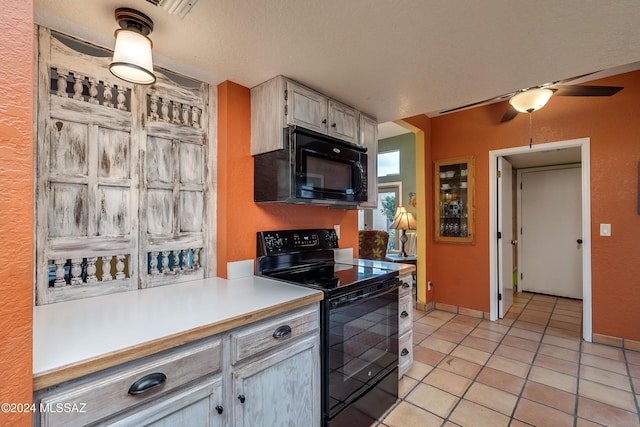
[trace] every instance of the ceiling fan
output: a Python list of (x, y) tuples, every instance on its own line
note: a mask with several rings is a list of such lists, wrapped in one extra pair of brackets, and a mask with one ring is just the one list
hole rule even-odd
[(595, 73), (590, 73), (584, 75), (528, 88), (520, 90), (492, 98), (447, 110), (440, 113), (443, 114), (460, 110), (475, 106), (497, 102), (509, 99), (509, 107), (502, 117), (500, 123), (512, 120), (518, 113), (523, 112), (531, 113), (543, 107), (552, 96), (611, 96), (623, 89), (623, 87), (611, 86), (565, 85), (569, 82)]

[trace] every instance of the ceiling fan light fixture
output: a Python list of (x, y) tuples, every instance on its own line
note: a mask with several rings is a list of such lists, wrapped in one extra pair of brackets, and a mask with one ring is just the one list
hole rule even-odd
[(548, 101), (553, 94), (553, 90), (542, 88), (537, 88), (535, 89), (531, 89), (518, 93), (511, 98), (508, 102), (519, 112), (525, 112), (530, 113), (543, 107)]
[(109, 68), (112, 74), (123, 80), (138, 84), (153, 84), (156, 80), (153, 68), (152, 52), (153, 42), (147, 37), (153, 29), (153, 21), (147, 16), (135, 10), (127, 8), (118, 8), (115, 12), (115, 16), (121, 28), (115, 31), (116, 41), (113, 58)]

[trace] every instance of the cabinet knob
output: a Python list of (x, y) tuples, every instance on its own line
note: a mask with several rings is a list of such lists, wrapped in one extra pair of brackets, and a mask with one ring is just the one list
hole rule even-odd
[(322, 124), (326, 124), (327, 122), (327, 121), (325, 118), (323, 121), (322, 119)]
[(407, 348), (403, 348), (403, 349), (400, 354), (402, 356), (407, 356), (409, 354), (409, 350)]
[(332, 123), (331, 127), (336, 128), (337, 126), (335, 122), (333, 123)]
[(224, 409), (223, 410), (223, 406), (219, 405), (218, 404), (215, 408), (218, 414), (222, 414)]
[(584, 243), (583, 242), (583, 240), (581, 239), (577, 239), (577, 243), (580, 244)]
[(148, 391), (154, 388), (162, 385), (167, 379), (166, 375), (160, 372), (156, 372), (147, 375), (138, 380), (131, 385), (128, 391), (129, 394), (134, 395), (140, 394)]
[(408, 312), (403, 310), (401, 314), (400, 315), (401, 318), (405, 318), (409, 316)]
[(410, 287), (411, 286), (407, 283), (405, 281), (402, 285), (402, 288), (406, 288), (405, 289)]
[(246, 398), (245, 395), (241, 394), (242, 395), (238, 395), (238, 398), (241, 403), (245, 403)]

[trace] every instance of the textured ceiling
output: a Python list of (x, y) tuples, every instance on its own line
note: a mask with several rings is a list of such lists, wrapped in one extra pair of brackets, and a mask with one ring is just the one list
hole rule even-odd
[(225, 80), (252, 87), (278, 74), (286, 75), (374, 116), (383, 122), (423, 113), (433, 117), (441, 111), (535, 85), (640, 61), (640, 2), (636, 0), (597, 1), (571, 0), (546, 0), (532, 1), (494, 0), (478, 1), (392, 0), (199, 0), (183, 19), (143, 0), (35, 0), (36, 22), (108, 48), (114, 45), (113, 33), (117, 26), (113, 12), (118, 7), (133, 7), (149, 15), (156, 24), (150, 37), (154, 43), (154, 59), (157, 65), (215, 84)]

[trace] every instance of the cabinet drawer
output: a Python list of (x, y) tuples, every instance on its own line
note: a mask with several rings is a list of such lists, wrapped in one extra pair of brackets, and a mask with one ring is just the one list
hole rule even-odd
[(413, 345), (412, 332), (410, 331), (400, 336), (399, 341), (399, 365), (398, 372), (400, 378), (410, 369), (413, 362)]
[(412, 291), (412, 285), (413, 279), (411, 274), (406, 274), (402, 276), (401, 275), (400, 279), (403, 283), (400, 285), (399, 292), (399, 297), (401, 298), (406, 295), (411, 295)]
[(413, 309), (412, 298), (411, 294), (403, 296), (399, 300), (399, 334), (402, 335), (403, 333), (412, 329), (413, 313)]
[(281, 316), (275, 319), (259, 323), (254, 326), (250, 326), (239, 330), (230, 334), (231, 354), (232, 363), (234, 364), (246, 358), (254, 355), (263, 351), (271, 349), (311, 332), (319, 329), (319, 313), (317, 304), (309, 308), (304, 308), (303, 310)]
[[(41, 407), (54, 409), (41, 412), (41, 426), (77, 426), (101, 420), (105, 417), (148, 401), (171, 391), (196, 379), (220, 370), (221, 351), (220, 340), (216, 339), (177, 350), (169, 354), (155, 357), (97, 374), (80, 385), (69, 388), (61, 388), (57, 393), (45, 395), (41, 401)], [(137, 394), (130, 394), (130, 387), (146, 376), (148, 384), (142, 384), (140, 388), (147, 389)], [(56, 412), (55, 408), (74, 404), (78, 407), (78, 411), (66, 411)], [(161, 373), (167, 378), (157, 386), (151, 386), (159, 380), (148, 375)]]

